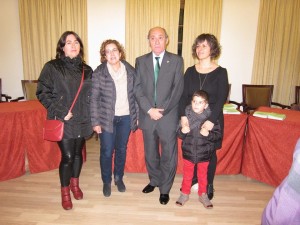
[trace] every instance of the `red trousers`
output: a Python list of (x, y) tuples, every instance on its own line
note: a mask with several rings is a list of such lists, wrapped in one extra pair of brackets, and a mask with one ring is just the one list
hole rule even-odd
[[(194, 171), (195, 164), (187, 160), (183, 159), (183, 178), (182, 185), (181, 189), (182, 193), (186, 194), (190, 194), (190, 192)], [(209, 162), (200, 162), (202, 163), (197, 163), (197, 168), (198, 188), (198, 194), (199, 196), (203, 194), (201, 193), (206, 193), (207, 179), (207, 171)]]

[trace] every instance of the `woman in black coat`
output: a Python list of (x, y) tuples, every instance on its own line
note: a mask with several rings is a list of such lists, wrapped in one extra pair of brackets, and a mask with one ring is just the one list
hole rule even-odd
[[(91, 90), (91, 85), (92, 71), (91, 67), (84, 63), (84, 53), (82, 41), (78, 35), (72, 31), (66, 31), (61, 36), (57, 44), (56, 55), (56, 59), (47, 62), (42, 70), (38, 81), (38, 85), (36, 94), (39, 100), (47, 110), (47, 115), (48, 119), (57, 119), (64, 122), (64, 131), (62, 140), (57, 142), (61, 151), (61, 160), (59, 168), (59, 173), (61, 185), (62, 207), (67, 211), (73, 207), (70, 195), (70, 190), (73, 192), (74, 198), (78, 200), (83, 198), (83, 194), (79, 186), (79, 178), (83, 162), (82, 153), (83, 146), (85, 145), (85, 139), (90, 136), (93, 132), (90, 119), (89, 102), (89, 98)], [(83, 85), (73, 109), (71, 113), (69, 110), (77, 92), (81, 82), (82, 74), (84, 75)]]

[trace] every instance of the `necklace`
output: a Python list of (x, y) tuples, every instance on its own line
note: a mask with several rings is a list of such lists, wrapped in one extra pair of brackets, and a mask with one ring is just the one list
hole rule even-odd
[(199, 72), (199, 78), (200, 84), (199, 82), (200, 86), (200, 89), (201, 91), (203, 87), (207, 77), (207, 75), (206, 73), (202, 84), (201, 75)]

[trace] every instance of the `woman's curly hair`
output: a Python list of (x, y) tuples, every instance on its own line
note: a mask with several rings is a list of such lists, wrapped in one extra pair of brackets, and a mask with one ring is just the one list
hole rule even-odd
[(121, 54), (120, 59), (120, 61), (125, 60), (126, 56), (125, 57), (125, 52), (124, 48), (117, 40), (110, 39), (103, 41), (100, 48), (100, 60), (102, 64), (104, 62), (108, 60), (105, 58), (106, 54), (105, 49), (108, 44), (114, 44), (116, 45), (118, 50)]
[(199, 35), (195, 40), (192, 46), (192, 54), (193, 58), (198, 58), (196, 51), (197, 45), (205, 41), (205, 39), (210, 47), (210, 55), (211, 59), (216, 59), (220, 56), (221, 52), (221, 47), (216, 37), (212, 34), (206, 33), (202, 33), (204, 34)]

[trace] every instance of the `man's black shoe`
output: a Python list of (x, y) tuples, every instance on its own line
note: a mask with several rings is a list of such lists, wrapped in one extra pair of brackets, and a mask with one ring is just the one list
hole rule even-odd
[(142, 191), (144, 193), (149, 193), (154, 191), (155, 188), (156, 187), (149, 184), (146, 186), (145, 187)]
[(169, 201), (170, 197), (169, 199), (169, 194), (160, 194), (160, 196), (159, 200), (162, 205), (166, 205)]

